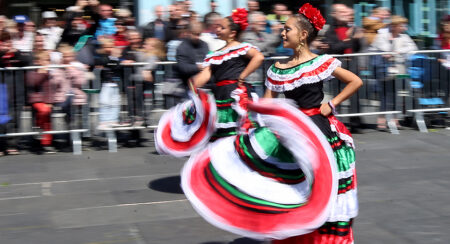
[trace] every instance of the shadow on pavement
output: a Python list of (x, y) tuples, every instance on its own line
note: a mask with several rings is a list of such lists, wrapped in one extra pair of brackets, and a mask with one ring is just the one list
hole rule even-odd
[(183, 194), (183, 192), (181, 188), (181, 180), (180, 176), (170, 176), (172, 177), (159, 178), (161, 179), (154, 180), (149, 182), (148, 185), (149, 188), (157, 191), (171, 193)]
[(243, 237), (241, 238), (236, 239), (231, 242), (225, 243), (227, 242), (204, 242), (200, 244), (258, 244), (269, 243), (267, 242), (261, 241), (248, 238)]

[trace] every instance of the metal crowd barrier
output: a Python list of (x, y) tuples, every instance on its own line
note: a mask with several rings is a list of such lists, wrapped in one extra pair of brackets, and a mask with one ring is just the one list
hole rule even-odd
[[(101, 69), (92, 70), (94, 77), (82, 88), (88, 94), (88, 103), (81, 108), (81, 114), (77, 117), (72, 115), (72, 121), (65, 125), (63, 119), (64, 115), (56, 111), (52, 115), (54, 126), (51, 131), (44, 132), (33, 126), (33, 114), (27, 101), (26, 71), (41, 68), (37, 66), (18, 68), (0, 68), (0, 84), (7, 84), (9, 97), (9, 114), (13, 118), (6, 134), (0, 134), (0, 137), (34, 136), (46, 134), (70, 134), (73, 148), (74, 154), (81, 154), (81, 140), (96, 135), (105, 134), (107, 138), (109, 151), (113, 152), (117, 151), (117, 144), (116, 131), (137, 131), (145, 129), (156, 129), (160, 113), (166, 111), (166, 98), (171, 95), (163, 94), (163, 90), (166, 80), (172, 76), (172, 70), (175, 62), (159, 62), (153, 73), (154, 79), (154, 86), (146, 86), (143, 81), (136, 77), (136, 70), (147, 63), (136, 63), (123, 65), (121, 76), (118, 82), (121, 96), (120, 113), (120, 120), (126, 123), (122, 126), (97, 130), (99, 111), (99, 95), (102, 86), (101, 77)], [(365, 123), (372, 124), (374, 116), (384, 116), (391, 133), (398, 134), (395, 119), (396, 115), (401, 118), (414, 117), (419, 130), (426, 133), (427, 128), (424, 116), (433, 115), (439, 115), (448, 118), (446, 112), (450, 111), (449, 105), (450, 81), (450, 70), (437, 61), (444, 52), (450, 54), (450, 50), (429, 50), (410, 53), (424, 55), (420, 61), (413, 64), (410, 60), (405, 62), (405, 73), (389, 74), (385, 67), (377, 67), (374, 63), (375, 57), (380, 57), (384, 55), (396, 55), (396, 53), (361, 53), (341, 55), (332, 55), (342, 60), (342, 66), (360, 76), (364, 83), (363, 87), (348, 101), (338, 107), (339, 116), (343, 119), (354, 118), (363, 118)], [(345, 84), (334, 79), (324, 84), (325, 99), (330, 99), (343, 89)], [(257, 72), (261, 72), (261, 80), (258, 84), (263, 86), (268, 67), (277, 60), (286, 57), (269, 57)], [(439, 98), (442, 103), (435, 104), (422, 102), (434, 98)], [(144, 124), (136, 124), (138, 117), (143, 117)], [(65, 68), (65, 65), (49, 66), (49, 68)]]

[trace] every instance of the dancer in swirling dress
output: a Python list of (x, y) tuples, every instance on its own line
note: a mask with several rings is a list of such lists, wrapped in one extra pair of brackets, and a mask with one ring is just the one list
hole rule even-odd
[(237, 126), (238, 114), (231, 106), (233, 100), (230, 93), (239, 86), (248, 86), (244, 83), (246, 77), (256, 70), (263, 63), (264, 57), (259, 51), (258, 48), (248, 43), (243, 43), (239, 42), (240, 34), (247, 28), (247, 11), (244, 9), (238, 9), (233, 11), (232, 15), (223, 19), (222, 20), (217, 30), (218, 37), (226, 42), (225, 46), (217, 51), (208, 54), (203, 63), (204, 69), (192, 79), (195, 87), (201, 87), (207, 83), (211, 78), (214, 82), (213, 94), (216, 100), (217, 110), (217, 116), (216, 131), (212, 138), (212, 140), (237, 134)]
[[(310, 51), (309, 46), (323, 26), (325, 22), (319, 11), (307, 3), (298, 10), (298, 16), (289, 18), (282, 31), (283, 47), (294, 49), (294, 54), (287, 59), (277, 62), (270, 67), (267, 73), (265, 98), (274, 98), (281, 92), (287, 98), (295, 101), (299, 109), (312, 119), (329, 141), (335, 155), (339, 177), (339, 187), (336, 202), (325, 224), (312, 233), (274, 242), (273, 243), (353, 243), (352, 220), (357, 216), (358, 208), (356, 182), (355, 157), (352, 137), (344, 125), (333, 116), (336, 107), (358, 90), (363, 84), (360, 78), (351, 72), (340, 67), (341, 61), (328, 55), (316, 55)], [(347, 84), (338, 95), (327, 102), (321, 103), (324, 97), (323, 84), (334, 77)]]

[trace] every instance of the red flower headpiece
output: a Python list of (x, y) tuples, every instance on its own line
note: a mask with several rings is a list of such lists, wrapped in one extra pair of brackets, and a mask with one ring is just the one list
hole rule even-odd
[(246, 9), (242, 8), (238, 8), (234, 10), (233, 11), (231, 17), (234, 23), (238, 24), (241, 28), (242, 32), (243, 31), (246, 29), (248, 25), (247, 18), (248, 13)]
[(318, 9), (314, 8), (313, 6), (308, 3), (305, 3), (298, 11), (298, 13), (304, 15), (315, 28), (316, 29), (319, 31), (322, 29), (326, 22), (325, 20)]

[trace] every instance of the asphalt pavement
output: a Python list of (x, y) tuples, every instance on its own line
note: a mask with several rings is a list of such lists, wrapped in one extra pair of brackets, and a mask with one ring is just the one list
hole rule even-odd
[[(181, 191), (179, 172), (186, 160), (157, 155), (153, 146), (152, 135), (149, 131), (145, 136), (148, 140), (139, 147), (119, 147), (117, 153), (110, 153), (105, 149), (91, 148), (78, 157), (66, 151), (51, 155), (40, 155), (25, 152), (17, 156), (0, 157), (0, 244), (117, 244), (186, 243), (216, 244), (223, 243), (267, 243), (238, 236), (213, 227), (203, 220), (193, 209)], [(438, 129), (423, 133), (410, 129), (400, 130), (400, 136), (368, 129), (355, 134), (360, 212), (354, 223), (356, 243), (450, 243), (450, 130)]]

